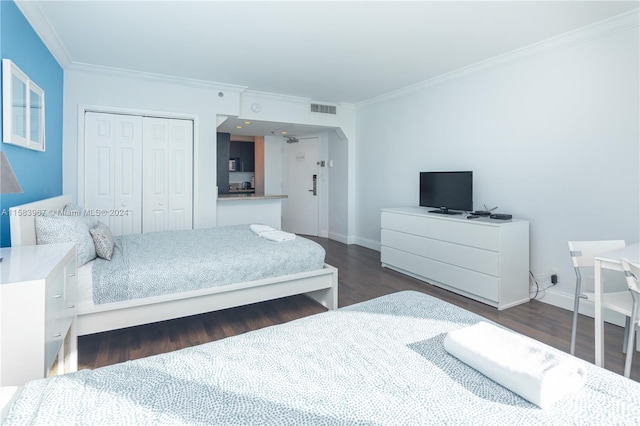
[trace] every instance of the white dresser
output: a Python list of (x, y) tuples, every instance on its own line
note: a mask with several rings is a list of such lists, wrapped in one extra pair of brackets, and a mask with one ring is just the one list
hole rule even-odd
[(465, 215), (450, 216), (427, 212), (431, 209), (419, 207), (381, 209), (381, 265), (427, 282), (493, 306), (501, 310), (529, 301), (529, 222), (515, 219), (506, 221), (485, 218), (467, 220)]
[[(75, 371), (77, 367), (77, 336), (75, 331), (77, 272), (77, 253), (75, 244), (65, 243), (0, 249), (0, 257), (4, 258), (0, 264), (1, 275), (0, 288), (0, 386), (21, 386), (30, 380), (46, 377), (54, 362), (58, 356), (57, 372)], [(65, 338), (68, 334), (68, 351), (65, 351)]]

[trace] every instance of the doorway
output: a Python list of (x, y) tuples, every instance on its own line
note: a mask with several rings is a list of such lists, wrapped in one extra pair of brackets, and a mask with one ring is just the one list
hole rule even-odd
[(320, 138), (300, 138), (298, 142), (286, 143), (284, 149), (284, 159), (283, 188), (288, 197), (282, 201), (282, 228), (286, 231), (309, 236), (319, 236), (319, 194), (323, 189), (320, 185), (319, 171), (320, 153)]

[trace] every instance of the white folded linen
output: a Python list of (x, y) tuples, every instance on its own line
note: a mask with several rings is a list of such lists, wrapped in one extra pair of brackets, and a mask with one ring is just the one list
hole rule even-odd
[(501, 385), (542, 408), (547, 409), (566, 395), (579, 389), (585, 382), (585, 370), (583, 364), (573, 357), (564, 355), (541, 343), (510, 331), (485, 322), (480, 322), (474, 325), (448, 333), (444, 340), (444, 346), (446, 350), (460, 360)]
[(276, 231), (276, 229), (268, 225), (262, 224), (251, 224), (250, 227), (251, 231), (258, 235), (260, 235), (265, 232), (269, 232)]
[(275, 230), (267, 232), (263, 232), (258, 235), (268, 240), (278, 242), (288, 241), (292, 240), (296, 238), (295, 234), (279, 230)]

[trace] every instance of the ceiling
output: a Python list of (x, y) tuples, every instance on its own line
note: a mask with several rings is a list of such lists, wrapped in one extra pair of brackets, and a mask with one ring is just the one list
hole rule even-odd
[(59, 61), (65, 63), (81, 63), (245, 86), (249, 89), (336, 103), (357, 103), (434, 77), (628, 11), (640, 5), (638, 1), (330, 1), (325, 2), (285, 1), (95, 1), (17, 0), (22, 10), (30, 15), (39, 11), (45, 19), (29, 19), (48, 45), (57, 42), (62, 46)]
[[(638, 8), (639, 1), (327, 1), (94, 1), (16, 0), (18, 6), (63, 67), (73, 64), (86, 64), (235, 85), (252, 90), (300, 97), (321, 102), (357, 104), (388, 93)], [(236, 123), (229, 121), (222, 125), (235, 127)]]
[(228, 117), (224, 122), (217, 127), (218, 132), (228, 133), (240, 136), (259, 136), (270, 135), (286, 137), (295, 137), (303, 135), (310, 135), (327, 131), (328, 127), (286, 123), (253, 120), (249, 121), (235, 117)]

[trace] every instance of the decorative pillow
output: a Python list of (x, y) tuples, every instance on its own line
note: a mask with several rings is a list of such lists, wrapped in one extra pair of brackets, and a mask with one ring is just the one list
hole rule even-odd
[(113, 236), (110, 230), (107, 225), (99, 221), (96, 226), (88, 230), (89, 231), (93, 239), (97, 256), (107, 260), (111, 260), (115, 244)]
[(47, 244), (68, 242), (72, 242), (77, 245), (78, 259), (78, 266), (82, 266), (89, 261), (96, 258), (96, 253), (94, 243), (90, 233), (89, 228), (83, 217), (64, 215), (43, 215), (35, 217), (36, 239), (36, 244)]

